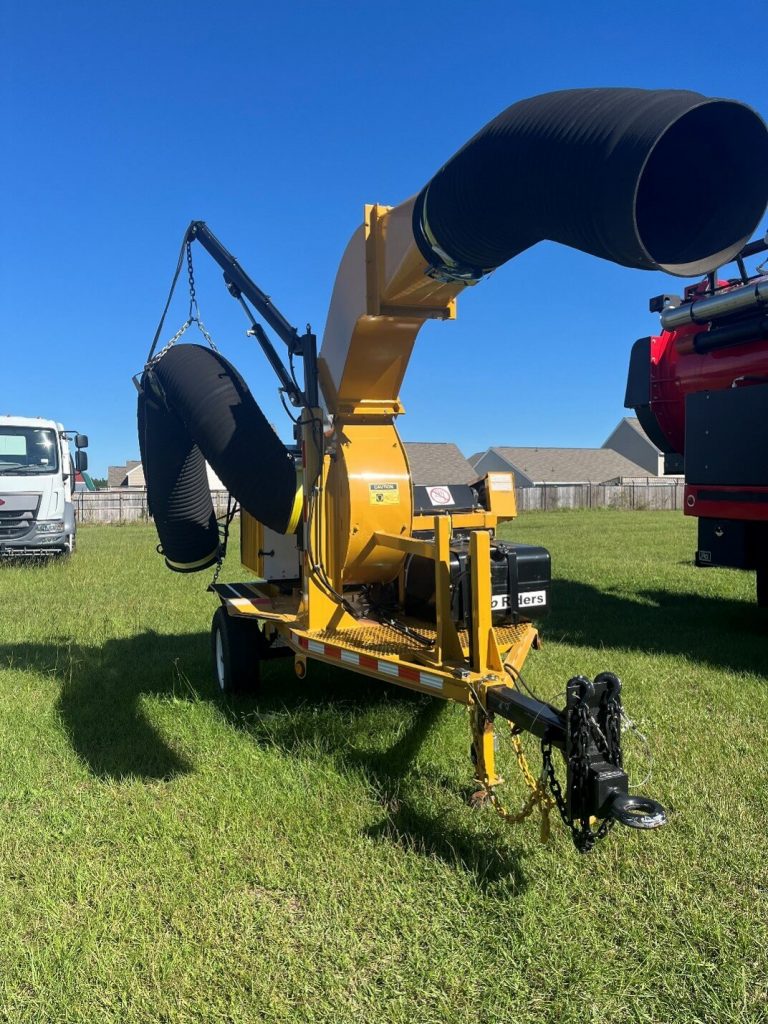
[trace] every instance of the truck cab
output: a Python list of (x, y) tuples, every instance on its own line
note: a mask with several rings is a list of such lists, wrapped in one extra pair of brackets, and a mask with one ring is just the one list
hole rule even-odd
[[(75, 547), (76, 525), (72, 497), (75, 485), (75, 472), (87, 470), (87, 455), (82, 449), (88, 446), (88, 437), (66, 430), (61, 423), (37, 417), (6, 416), (0, 416), (0, 557), (39, 557), (71, 554)], [(73, 437), (77, 451), (74, 461), (70, 451), (70, 437)]]

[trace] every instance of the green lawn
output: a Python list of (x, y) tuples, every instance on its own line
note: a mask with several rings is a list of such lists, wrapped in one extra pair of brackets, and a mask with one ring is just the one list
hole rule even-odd
[[(556, 695), (572, 674), (614, 670), (624, 679), (626, 707), (653, 745), (654, 776), (644, 788), (670, 808), (669, 827), (648, 835), (617, 828), (592, 856), (578, 856), (559, 822), (543, 847), (535, 824), (510, 829), (489, 810), (471, 811), (464, 801), (470, 777), (466, 711), (314, 664), (305, 682), (295, 679), (289, 661), (268, 664), (261, 700), (228, 707), (216, 695), (210, 678), (208, 628), (215, 601), (205, 590), (210, 575), (176, 576), (164, 568), (148, 526), (81, 528), (78, 552), (69, 564), (0, 568), (0, 1021), (25, 1022), (395, 1022), (405, 1024), (768, 1021), (768, 671), (766, 618), (754, 607), (751, 575), (691, 567), (696, 525), (679, 514), (602, 512), (528, 514), (505, 533), (551, 549), (556, 580), (543, 650), (530, 657), (525, 678), (544, 695)], [(222, 578), (243, 578), (234, 552)], [(640, 746), (630, 759), (643, 772)]]

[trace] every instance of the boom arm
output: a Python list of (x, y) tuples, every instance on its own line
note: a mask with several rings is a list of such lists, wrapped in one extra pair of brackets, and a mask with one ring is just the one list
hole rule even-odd
[[(224, 278), (227, 289), (241, 304), (252, 325), (249, 333), (256, 338), (292, 404), (314, 407), (318, 404), (315, 336), (308, 327), (305, 335), (299, 335), (297, 328), (292, 326), (267, 296), (242, 268), (237, 260), (222, 244), (203, 221), (193, 221), (188, 229), (185, 241), (198, 241), (224, 271)], [(284, 342), (290, 354), (301, 355), (304, 361), (305, 390), (301, 391), (289, 370), (285, 367), (263, 328), (254, 318), (244, 299), (248, 300)]]

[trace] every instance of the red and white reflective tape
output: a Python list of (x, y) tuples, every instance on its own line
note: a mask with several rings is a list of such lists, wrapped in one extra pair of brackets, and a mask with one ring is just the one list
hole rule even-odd
[(443, 691), (443, 681), (440, 677), (417, 668), (377, 658), (373, 656), (355, 652), (303, 636), (292, 631), (291, 636), (292, 641), (310, 654), (316, 654), (348, 665), (377, 673), (381, 675), (409, 682), (437, 691)]
[(271, 599), (259, 593), (256, 589), (244, 584), (216, 584), (216, 592), (225, 602), (229, 606), (242, 613), (255, 614), (260, 610), (271, 610), (273, 606)]

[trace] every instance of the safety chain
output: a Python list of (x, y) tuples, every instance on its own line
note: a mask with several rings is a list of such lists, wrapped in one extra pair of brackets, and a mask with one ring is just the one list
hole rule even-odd
[(492, 805), (501, 818), (510, 824), (518, 824), (530, 816), (537, 806), (542, 816), (540, 836), (542, 842), (548, 842), (550, 831), (550, 809), (555, 806), (555, 802), (547, 793), (547, 784), (543, 770), (539, 780), (535, 778), (530, 768), (520, 739), (514, 730), (514, 726), (510, 724), (512, 746), (516, 756), (517, 762), (529, 791), (529, 795), (519, 812), (511, 812), (500, 800), (493, 787), (486, 785), (486, 792)]
[(227, 552), (229, 533), (231, 523), (239, 509), (238, 501), (233, 501), (231, 494), (228, 494), (227, 509), (225, 516), (223, 528), (219, 526), (220, 537), (216, 565), (213, 577), (209, 585), (208, 590), (212, 589), (218, 581)]
[(222, 551), (221, 545), (220, 544), (216, 564), (215, 571), (208, 588), (210, 590), (216, 585), (223, 566), (224, 557)]
[(623, 769), (623, 756), (621, 739), (622, 704), (615, 694), (607, 700), (606, 710), (609, 751), (608, 759), (618, 767)]
[[(594, 736), (598, 746), (605, 757), (619, 768), (622, 764), (620, 737), (621, 706), (617, 697), (613, 696), (606, 702), (608, 740), (602, 733), (590, 712), (588, 704), (584, 699), (577, 702), (570, 711), (570, 727), (575, 749), (570, 759), (570, 765), (573, 791), (581, 792), (586, 785), (589, 767), (588, 747), (590, 735)], [(582, 853), (587, 853), (610, 832), (614, 824), (614, 818), (605, 818), (596, 829), (592, 829), (589, 818), (580, 818), (578, 825), (568, 812), (567, 803), (556, 775), (552, 759), (552, 743), (545, 737), (541, 742), (543, 769), (563, 822), (571, 832), (575, 846)]]
[[(551, 809), (556, 806), (562, 820), (571, 833), (577, 850), (582, 853), (590, 852), (597, 843), (608, 835), (614, 824), (614, 818), (606, 818), (593, 830), (589, 818), (573, 819), (568, 813), (568, 804), (556, 775), (552, 757), (552, 743), (546, 736), (541, 740), (542, 770), (538, 779), (532, 774), (516, 727), (510, 722), (512, 746), (529, 794), (520, 811), (512, 812), (503, 804), (493, 786), (484, 786), (487, 796), (497, 813), (508, 823), (517, 825), (529, 817), (537, 806), (542, 816), (541, 837), (543, 843), (549, 838)], [(604, 700), (606, 737), (592, 715), (588, 702), (581, 698), (569, 711), (569, 730), (574, 742), (569, 766), (573, 791), (582, 793), (588, 781), (590, 737), (594, 737), (597, 747), (609, 762), (621, 768), (623, 764), (620, 735), (622, 712), (621, 703), (615, 691)]]
[(605, 837), (614, 825), (613, 819), (605, 819), (596, 830), (592, 830), (588, 819), (584, 819), (577, 825), (567, 812), (567, 805), (560, 784), (556, 776), (552, 759), (552, 744), (544, 738), (541, 745), (543, 761), (543, 770), (548, 778), (549, 788), (553, 796), (562, 820), (565, 825), (571, 832), (575, 846), (579, 852), (586, 853), (592, 850), (596, 843)]

